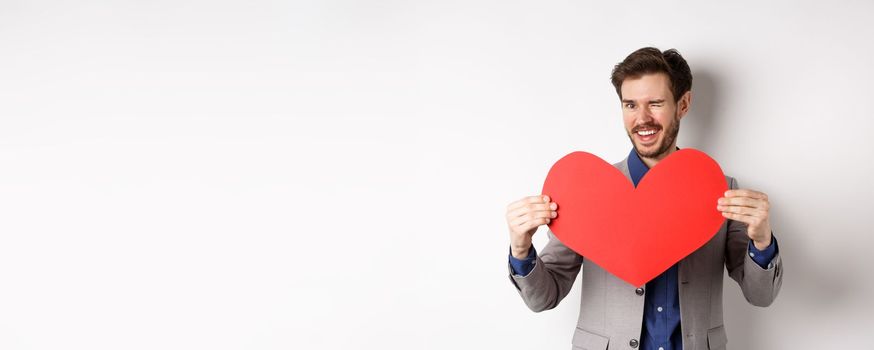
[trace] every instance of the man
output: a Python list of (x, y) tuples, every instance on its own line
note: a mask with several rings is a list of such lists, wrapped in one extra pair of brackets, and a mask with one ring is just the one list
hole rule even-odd
[[(747, 301), (755, 306), (769, 306), (778, 294), (782, 279), (782, 263), (769, 221), (769, 204), (767, 195), (759, 191), (739, 189), (735, 178), (725, 176), (730, 189), (714, 205), (726, 219), (714, 237), (703, 246), (642, 287), (631, 286), (565, 246), (548, 230), (549, 242), (539, 256), (530, 242), (536, 229), (557, 217), (560, 203), (553, 202), (546, 196), (531, 196), (509, 204), (506, 216), (510, 231), (510, 279), (530, 309), (537, 312), (554, 308), (569, 292), (581, 267), (583, 271), (580, 312), (572, 342), (574, 349), (632, 349), (673, 350), (724, 349), (727, 343), (722, 310), (723, 266), (740, 286)], [(675, 50), (661, 51), (655, 48), (643, 48), (634, 52), (614, 67), (611, 78), (620, 100), (625, 128), (633, 147), (627, 158), (614, 165), (636, 186), (647, 171), (678, 149), (676, 143), (680, 122), (690, 109), (692, 76), (686, 60)]]

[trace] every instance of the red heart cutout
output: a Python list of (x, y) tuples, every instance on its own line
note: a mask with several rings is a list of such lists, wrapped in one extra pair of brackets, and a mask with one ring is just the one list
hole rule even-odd
[(573, 152), (562, 158), (551, 167), (541, 192), (558, 204), (558, 215), (549, 225), (550, 229), (564, 245), (634, 286), (642, 286), (703, 245), (716, 234), (725, 219), (716, 208), (718, 198), (722, 197), (728, 186), (723, 173), (717, 162), (702, 152), (694, 149), (682, 149), (671, 154), (647, 172), (636, 188), (630, 180), (616, 168), (598, 157), (586, 152)]

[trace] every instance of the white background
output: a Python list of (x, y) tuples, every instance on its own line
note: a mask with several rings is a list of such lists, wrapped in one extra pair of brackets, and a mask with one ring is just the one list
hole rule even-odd
[[(623, 131), (618, 100), (608, 78), (612, 66), (638, 47), (678, 48), (694, 72), (692, 112), (683, 120), (679, 146), (704, 149), (744, 186), (771, 195), (773, 222), (786, 268), (782, 292), (772, 307), (761, 309), (746, 304), (735, 282), (726, 281), (726, 327), (734, 349), (789, 349), (862, 348), (870, 345), (874, 288), (871, 220), (874, 191), (871, 180), (874, 29), (871, 2), (736, 2), (705, 5), (694, 2), (609, 2), (555, 1), (63, 1), (0, 1), (0, 349), (569, 349), (579, 306), (579, 284), (554, 311), (531, 313), (507, 278), (508, 235), (503, 211), (510, 201), (538, 193), (551, 163), (572, 150), (587, 150), (611, 162), (621, 160), (632, 147)], [(546, 243), (543, 230), (534, 237), (538, 249)]]

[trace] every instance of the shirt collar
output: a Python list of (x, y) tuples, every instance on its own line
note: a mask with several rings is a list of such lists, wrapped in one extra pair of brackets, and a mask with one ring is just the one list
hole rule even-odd
[[(633, 147), (632, 148), (629, 154), (627, 163), (630, 175), (634, 185), (636, 187), (645, 174), (647, 173), (649, 169), (646, 164), (642, 161), (637, 153)], [(676, 151), (680, 149), (679, 147), (676, 147)]]

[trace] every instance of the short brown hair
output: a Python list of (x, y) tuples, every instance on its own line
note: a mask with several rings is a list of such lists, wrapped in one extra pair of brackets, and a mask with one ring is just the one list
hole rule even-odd
[(630, 54), (621, 62), (614, 67), (611, 76), (611, 80), (621, 100), (622, 97), (621, 92), (621, 86), (624, 80), (628, 78), (638, 78), (646, 74), (659, 73), (665, 73), (670, 78), (671, 89), (676, 103), (686, 92), (691, 90), (692, 82), (692, 76), (691, 71), (686, 61), (676, 49), (670, 49), (663, 52), (656, 48), (652, 47), (646, 47), (637, 50)]

